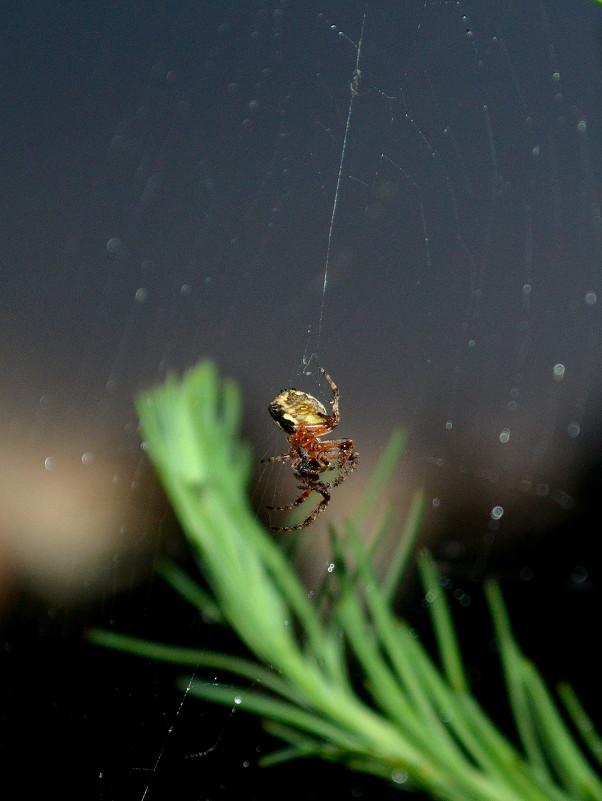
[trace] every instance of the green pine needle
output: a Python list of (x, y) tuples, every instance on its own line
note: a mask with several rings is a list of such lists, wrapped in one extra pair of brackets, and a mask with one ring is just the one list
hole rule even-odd
[[(210, 592), (205, 591), (177, 567), (163, 564), (160, 571), (172, 587), (207, 618), (229, 626), (244, 644), (251, 658), (157, 644), (113, 632), (93, 631), (90, 638), (100, 645), (193, 668), (194, 676), (180, 683), (187, 694), (257, 714), (285, 746), (262, 761), (265, 765), (308, 756), (335, 761), (448, 801), (602, 801), (601, 781), (578, 746), (537, 671), (522, 654), (513, 636), (498, 586), (489, 584), (487, 594), (505, 673), (506, 688), (521, 744), (520, 750), (505, 738), (471, 695), (447, 601), (433, 559), (425, 552), (417, 559), (437, 643), (438, 661), (428, 654), (408, 625), (393, 612), (392, 599), (415, 550), (424, 503), (415, 497), (401, 536), (395, 536), (395, 516), (383, 495), (404, 446), (403, 432), (395, 432), (359, 503), (356, 513), (332, 539), (335, 568), (319, 597), (311, 599), (278, 542), (269, 535), (249, 505), (247, 491), (252, 465), (250, 449), (239, 440), (241, 398), (234, 383), (221, 380), (212, 364), (203, 363), (180, 379), (171, 377), (163, 385), (139, 396), (137, 406), (147, 450), (201, 566)], [(575, 725), (594, 753), (600, 754), (600, 741), (571, 690), (563, 688), (562, 697)], [(381, 578), (375, 568), (383, 546), (398, 542)], [(224, 674), (224, 683), (202, 678), (205, 668), (208, 676)], [(368, 521), (374, 520), (370, 546), (366, 544)]]

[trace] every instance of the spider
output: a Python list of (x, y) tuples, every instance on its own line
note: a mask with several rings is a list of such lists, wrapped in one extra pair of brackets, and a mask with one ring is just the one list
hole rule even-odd
[[(328, 414), (323, 404), (311, 395), (292, 388), (282, 390), (267, 408), (277, 425), (286, 433), (290, 447), (288, 453), (261, 460), (264, 462), (277, 462), (291, 460), (294, 475), (301, 483), (298, 488), (303, 491), (293, 503), (282, 506), (268, 506), (270, 510), (290, 510), (297, 507), (315, 491), (322, 496), (322, 500), (310, 515), (300, 524), (294, 526), (270, 527), (272, 531), (288, 531), (302, 529), (311, 524), (330, 502), (330, 490), (340, 485), (357, 465), (360, 456), (355, 450), (353, 441), (348, 439), (321, 441), (320, 437), (329, 433), (338, 425), (340, 419), (339, 406), (339, 390), (327, 372), (320, 368), (332, 391), (332, 413)], [(343, 471), (331, 482), (322, 482), (321, 477), (326, 471), (339, 468)]]

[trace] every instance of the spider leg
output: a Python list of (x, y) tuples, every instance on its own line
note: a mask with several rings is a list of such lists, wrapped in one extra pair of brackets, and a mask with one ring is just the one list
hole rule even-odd
[(323, 367), (319, 367), (320, 371), (327, 381), (333, 393), (332, 406), (332, 414), (334, 426), (338, 425), (340, 417), (339, 404), (340, 393), (338, 388), (330, 376)]
[(332, 469), (341, 469), (341, 473), (332, 481), (325, 484), (332, 489), (340, 485), (356, 467), (359, 459), (359, 454), (353, 450), (354, 446), (352, 440), (341, 440), (339, 441), (331, 441), (324, 443), (329, 445), (328, 451), (338, 451), (338, 457), (331, 461), (337, 462)]
[(260, 462), (261, 463), (277, 462), (284, 461), (291, 459), (291, 455), (287, 453), (282, 455), (261, 459)]
[(292, 503), (287, 505), (279, 506), (267, 506), (266, 508), (270, 510), (284, 511), (285, 510), (291, 510), (295, 508), (301, 504), (310, 495), (314, 488), (310, 487), (305, 488), (303, 487), (298, 487), (304, 490), (298, 498)]
[(334, 481), (329, 484), (331, 488), (339, 486), (349, 475), (354, 470), (358, 463), (359, 459), (359, 454), (356, 452), (351, 452), (346, 455), (344, 460), (342, 460), (340, 467), (342, 468), (342, 472), (337, 477)]
[[(322, 484), (305, 490), (301, 497), (309, 495), (312, 490), (318, 492), (322, 495), (322, 500), (309, 516), (301, 523), (293, 526), (275, 527), (270, 526), (270, 530), (276, 532), (281, 532), (299, 530), (304, 528), (312, 523), (316, 518), (326, 507), (330, 500), (330, 495), (326, 490), (326, 486)], [(297, 505), (297, 502), (290, 507), (281, 507), (285, 509), (292, 508)]]

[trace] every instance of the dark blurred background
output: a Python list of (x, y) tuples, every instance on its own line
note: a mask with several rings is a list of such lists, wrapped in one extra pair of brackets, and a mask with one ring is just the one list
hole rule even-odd
[[(446, 575), (478, 695), (495, 711), (500, 681), (479, 586), (485, 575), (501, 579), (520, 638), (551, 682), (570, 678), (593, 714), (601, 712), (595, 655), (600, 607), (598, 549), (601, 439), (601, 51), (602, 8), (588, 1), (324, 2), (284, 0), (58, 3), (24, 1), (4, 10), (0, 32), (0, 273), (0, 596), (3, 636), (0, 752), (6, 777), (26, 792), (42, 779), (47, 790), (89, 799), (176, 799), (263, 798), (277, 786), (292, 798), (393, 798), (396, 788), (317, 763), (260, 771), (255, 761), (271, 745), (256, 721), (186, 699), (174, 688), (178, 670), (94, 649), (82, 637), (89, 624), (216, 650), (238, 646), (195, 617), (151, 572), (157, 557), (168, 553), (186, 562), (188, 553), (141, 452), (132, 400), (139, 390), (208, 356), (241, 384), (245, 400), (245, 432), (261, 459), (284, 449), (265, 407), (283, 386), (294, 386), (328, 400), (329, 391), (315, 369), (324, 364), (342, 390), (341, 435), (355, 438), (362, 465), (338, 490), (327, 513), (303, 534), (302, 565), (308, 584), (323, 582), (328, 562), (326, 525), (350, 512), (392, 429), (401, 423), (410, 431), (407, 453), (392, 490), (401, 521), (412, 490), (425, 485), (429, 507), (423, 535)], [(258, 470), (252, 498), (261, 517), (266, 505), (291, 499), (295, 483), (281, 464)], [(412, 584), (399, 603), (421, 625), (419, 591)]]

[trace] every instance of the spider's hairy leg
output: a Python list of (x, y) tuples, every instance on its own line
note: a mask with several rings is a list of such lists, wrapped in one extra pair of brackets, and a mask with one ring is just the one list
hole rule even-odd
[(349, 475), (353, 471), (357, 465), (359, 460), (359, 454), (356, 452), (350, 452), (341, 463), (342, 471), (337, 478), (328, 485), (332, 488), (339, 486)]
[(333, 488), (339, 486), (357, 466), (359, 459), (359, 454), (354, 449), (354, 444), (352, 440), (335, 440), (321, 443), (328, 446), (324, 451), (325, 456), (330, 459), (331, 467), (328, 469), (339, 470), (343, 471), (333, 481), (325, 483), (327, 487)]
[(334, 419), (334, 426), (338, 425), (340, 417), (339, 408), (339, 399), (340, 393), (338, 388), (330, 376), (323, 367), (319, 367), (320, 371), (323, 375), (328, 383), (333, 393), (332, 406), (332, 416)]
[[(316, 518), (326, 507), (330, 500), (330, 496), (325, 485), (321, 484), (305, 490), (301, 497), (306, 496), (313, 490), (320, 493), (322, 496), (322, 500), (310, 515), (302, 523), (293, 526), (275, 527), (270, 526), (270, 530), (274, 532), (280, 532), (300, 530), (311, 524)], [(282, 509), (292, 508), (298, 504), (296, 503), (289, 507), (279, 507)]]
[(282, 455), (266, 458), (261, 459), (260, 462), (261, 463), (278, 462), (290, 460), (291, 458), (290, 454), (287, 453)]
[(295, 508), (301, 504), (310, 495), (313, 490), (313, 487), (306, 487), (303, 485), (298, 488), (304, 490), (298, 498), (292, 503), (287, 505), (279, 506), (267, 506), (268, 510), (278, 511), (291, 510)]

